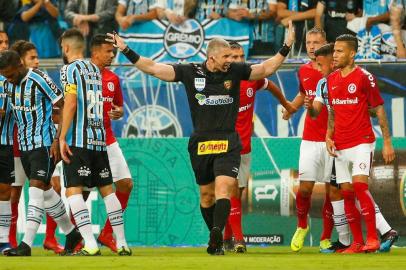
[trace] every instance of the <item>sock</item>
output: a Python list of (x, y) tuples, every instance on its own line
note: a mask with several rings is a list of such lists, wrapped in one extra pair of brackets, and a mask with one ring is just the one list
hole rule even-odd
[(24, 236), (22, 241), (26, 243), (30, 248), (32, 245), (38, 229), (41, 223), (44, 213), (44, 191), (38, 188), (34, 187), (29, 187), (29, 199), (27, 212), (26, 227)]
[(360, 203), (362, 216), (364, 218), (367, 230), (367, 240), (371, 239), (378, 240), (376, 229), (375, 203), (368, 189), (368, 184), (364, 183), (357, 182), (353, 184), (355, 194)]
[(74, 218), (78, 229), (82, 236), (85, 242), (85, 247), (90, 249), (94, 249), (98, 248), (97, 243), (92, 231), (92, 227), (90, 219), (89, 212), (81, 194), (76, 194), (68, 197), (68, 201)]
[(231, 207), (230, 199), (223, 198), (216, 201), (216, 203), (214, 211), (213, 227), (218, 227), (222, 232), (229, 216)]
[(344, 207), (347, 220), (353, 236), (353, 241), (357, 243), (362, 244), (364, 243), (363, 239), (361, 223), (361, 216), (359, 210), (356, 208), (355, 203), (355, 194), (353, 191), (347, 190), (342, 190), (341, 192), (343, 196), (344, 200)]
[(226, 223), (224, 231), (223, 239), (226, 240), (231, 240), (233, 236), (233, 234), (231, 226), (229, 221), (229, 219)]
[[(74, 225), (71, 223), (64, 204), (59, 195), (52, 187), (44, 192), (44, 205), (46, 211), (49, 215), (58, 225), (64, 233), (66, 235), (70, 233), (74, 229)], [(54, 235), (56, 227), (55, 225), (54, 230), (52, 235)], [(48, 224), (47, 227), (48, 229)]]
[(115, 235), (116, 236), (117, 248), (128, 247), (125, 237), (124, 225), (123, 216), (123, 211), (121, 207), (120, 202), (117, 197), (115, 193), (111, 193), (110, 195), (106, 196), (103, 198), (105, 203), (106, 209), (106, 211)]
[(9, 234), (11, 222), (11, 205), (10, 201), (0, 201), (0, 243), (9, 243)]
[[(121, 205), (121, 207), (123, 211), (126, 209), (130, 195), (132, 194), (130, 193), (123, 193), (125, 192), (116, 191), (115, 193)], [(104, 228), (102, 229), (102, 233), (108, 234), (112, 234), (113, 232), (113, 230), (109, 219), (107, 218)]]
[(334, 227), (333, 210), (332, 204), (330, 198), (328, 194), (326, 194), (324, 203), (322, 211), (323, 225), (323, 229), (321, 237), (321, 240), (330, 239), (331, 239), (332, 231)]
[(343, 244), (347, 246), (351, 244), (350, 237), (350, 231), (346, 217), (344, 207), (344, 200), (338, 200), (340, 201), (335, 201), (331, 202), (333, 209), (334, 214), (333, 215), (334, 223), (336, 230), (338, 234), (339, 241)]
[(45, 239), (53, 239), (55, 238), (55, 234), (57, 226), (57, 223), (48, 215), (50, 214), (46, 214), (46, 234)]
[(303, 228), (305, 228), (304, 229), (308, 227), (308, 223), (307, 219), (311, 203), (311, 197), (303, 197), (301, 193), (299, 192), (297, 192), (296, 197), (296, 207), (297, 211), (298, 227)]
[(216, 204), (215, 204), (210, 207), (206, 208), (202, 208), (204, 207), (200, 206), (201, 213), (204, 220), (210, 232), (213, 227), (214, 219), (214, 212)]
[(242, 225), (242, 217), (241, 200), (238, 198), (233, 197), (230, 201), (231, 203), (231, 208), (230, 213), (228, 219), (228, 223), (230, 223), (235, 240), (238, 241), (243, 240)]
[(11, 204), (11, 214), (12, 212), (11, 218), (11, 222), (9, 234), (9, 242), (12, 247), (16, 247), (17, 245), (17, 238), (16, 240), (17, 233), (17, 229), (18, 211), (18, 202)]
[(377, 228), (380, 233), (380, 235), (383, 235), (390, 231), (392, 229), (382, 214), (378, 205), (375, 202), (376, 225), (376, 230)]
[(71, 209), (69, 210), (70, 212), (70, 220), (73, 225), (77, 228), (76, 222)]

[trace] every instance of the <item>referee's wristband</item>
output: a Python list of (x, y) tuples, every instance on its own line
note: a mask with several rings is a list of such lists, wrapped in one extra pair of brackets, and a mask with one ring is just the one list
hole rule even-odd
[(279, 53), (283, 56), (285, 57), (290, 53), (291, 47), (289, 47), (285, 42), (281, 48), (280, 47)]
[(127, 46), (122, 52), (131, 63), (136, 64), (139, 59), (140, 59), (140, 55), (138, 54)]

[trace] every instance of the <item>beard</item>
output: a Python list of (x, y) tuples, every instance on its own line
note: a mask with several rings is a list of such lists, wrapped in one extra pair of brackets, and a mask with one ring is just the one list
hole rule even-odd
[(63, 53), (62, 52), (62, 57), (64, 64), (69, 64), (69, 62), (67, 56)]

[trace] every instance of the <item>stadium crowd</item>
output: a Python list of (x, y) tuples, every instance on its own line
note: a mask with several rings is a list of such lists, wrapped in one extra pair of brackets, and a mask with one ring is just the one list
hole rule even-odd
[[(87, 39), (87, 55), (89, 55), (89, 42), (93, 36), (102, 33), (127, 29), (145, 21), (158, 19), (167, 20), (174, 24), (182, 24), (186, 19), (193, 18), (199, 21), (207, 19), (217, 20), (223, 18), (239, 21), (245, 21), (251, 26), (252, 32), (250, 36), (250, 55), (271, 55), (282, 45), (288, 20), (293, 20), (296, 27), (296, 44), (295, 52), (300, 56), (305, 56), (304, 43), (304, 32), (315, 26), (325, 29), (328, 42), (334, 41), (336, 37), (342, 34), (350, 33), (358, 36), (361, 46), (363, 42), (372, 43), (370, 36), (382, 36), (377, 45), (382, 55), (391, 55), (390, 60), (406, 57), (405, 43), (406, 39), (406, 26), (404, 22), (405, 12), (405, 0), (347, 0), (343, 1), (333, 0), (258, 0), (254, 1), (240, 0), (72, 0), (0, 0), (0, 30), (4, 30), (9, 34), (11, 44), (16, 40), (29, 40), (37, 47), (40, 58), (55, 58), (61, 55), (57, 42), (62, 32), (70, 27), (77, 27)], [(360, 57), (366, 59), (375, 58), (382, 59), (378, 56), (368, 54)]]

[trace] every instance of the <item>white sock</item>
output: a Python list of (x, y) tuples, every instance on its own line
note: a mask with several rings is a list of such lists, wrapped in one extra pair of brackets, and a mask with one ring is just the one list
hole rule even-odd
[(379, 231), (381, 235), (383, 235), (392, 229), (390, 225), (389, 225), (384, 217), (381, 212), (379, 207), (375, 202), (376, 223), (376, 227)]
[(8, 243), (9, 241), (9, 234), (11, 222), (11, 204), (10, 200), (8, 201), (0, 201), (0, 243)]
[(112, 227), (114, 233), (116, 237), (117, 247), (117, 248), (128, 247), (125, 237), (124, 224), (122, 210), (121, 205), (115, 193), (111, 193), (111, 194), (103, 198), (105, 203), (106, 209), (107, 214)]
[(90, 249), (94, 249), (98, 248), (97, 243), (92, 231), (92, 227), (88, 210), (84, 200), (82, 194), (76, 194), (68, 197), (68, 201), (77, 226), (85, 242), (85, 247)]
[(350, 241), (350, 231), (348, 223), (346, 217), (344, 207), (344, 200), (340, 200), (338, 201), (333, 201), (331, 202), (333, 207), (333, 216), (335, 227), (339, 237), (339, 241), (343, 244), (348, 246), (351, 242)]
[(44, 213), (44, 190), (34, 187), (29, 187), (29, 199), (27, 212), (26, 227), (25, 233), (22, 241), (31, 247), (35, 238), (38, 229), (42, 221)]
[(60, 197), (53, 188), (50, 189), (44, 192), (44, 202), (45, 210), (49, 215), (57, 224), (62, 230), (64, 233), (66, 235), (72, 231), (75, 227), (74, 226), (71, 222), (69, 217), (67, 214), (65, 206)]

